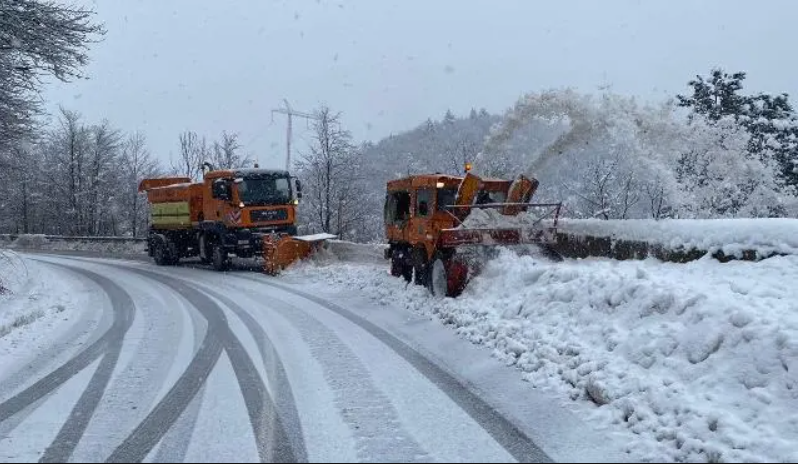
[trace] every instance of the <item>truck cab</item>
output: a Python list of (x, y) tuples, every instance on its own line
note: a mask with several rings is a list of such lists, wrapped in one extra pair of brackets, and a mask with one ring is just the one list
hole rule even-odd
[(237, 169), (235, 170), (217, 170), (206, 173), (202, 185), (202, 209), (198, 224), (202, 234), (200, 238), (199, 255), (204, 260), (211, 260), (209, 244), (241, 257), (251, 257), (261, 252), (263, 235), (276, 234), (297, 235), (296, 218), (296, 207), (301, 197), (301, 183), (290, 175), (288, 171), (261, 169)]
[(286, 171), (260, 169), (215, 170), (206, 174), (203, 183), (203, 197), (207, 199), (203, 204), (201, 222), (212, 223), (222, 223), (229, 228), (245, 228), (260, 232), (284, 232), (292, 235), (296, 234), (295, 220), (296, 216), (296, 206), (301, 196), (301, 184)]

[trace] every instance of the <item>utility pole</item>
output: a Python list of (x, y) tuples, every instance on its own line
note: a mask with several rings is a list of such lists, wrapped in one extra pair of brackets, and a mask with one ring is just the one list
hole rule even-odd
[(272, 109), (272, 118), (274, 117), (274, 113), (278, 113), (287, 115), (287, 134), (286, 147), (287, 151), (286, 166), (286, 170), (290, 170), (291, 153), (292, 133), (293, 117), (295, 116), (304, 118), (308, 120), (318, 120), (317, 115), (294, 110), (286, 99), (284, 98), (285, 108)]

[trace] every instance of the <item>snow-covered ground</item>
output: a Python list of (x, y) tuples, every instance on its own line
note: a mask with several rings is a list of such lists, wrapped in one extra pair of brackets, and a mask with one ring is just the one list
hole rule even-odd
[(145, 254), (146, 244), (142, 242), (102, 241), (80, 240), (48, 240), (45, 236), (39, 235), (22, 235), (13, 240), (9, 240), (0, 238), (0, 249), (5, 248), (23, 250), (79, 251), (88, 251), (105, 253), (111, 255), (130, 255)]
[(794, 462), (798, 457), (798, 417), (790, 413), (798, 400), (798, 286), (798, 256), (776, 257), (759, 262), (720, 263), (707, 258), (687, 264), (664, 264), (655, 260), (621, 262), (604, 259), (572, 260), (553, 263), (505, 252), (486, 266), (482, 275), (472, 281), (460, 299), (434, 299), (423, 289), (387, 275), (387, 265), (340, 263), (304, 264), (287, 272), (345, 292), (363, 292), (377, 302), (436, 317), (475, 344), (484, 345), (502, 362), (516, 367), (532, 388), (546, 389), (577, 410), (595, 426), (627, 435), (628, 453), (645, 461), (699, 461)]
[(588, 219), (584, 220), (564, 219), (559, 222), (558, 227), (559, 231), (580, 235), (602, 236), (628, 240), (643, 241), (653, 244), (658, 244), (672, 250), (693, 248), (713, 252), (720, 249), (727, 255), (736, 255), (745, 250), (756, 250), (761, 257), (775, 253), (788, 254), (798, 254), (798, 219), (782, 218), (760, 218), (758, 219), (723, 219), (689, 220), (685, 219), (651, 220), (610, 220)]
[[(641, 220), (633, 219), (625, 220), (575, 219), (560, 219), (557, 226), (558, 231), (580, 236), (608, 237), (660, 245), (670, 250), (691, 249), (705, 250), (711, 253), (719, 250), (728, 255), (738, 255), (746, 250), (755, 250), (761, 257), (776, 254), (798, 254), (798, 219), (783, 218), (733, 219), (707, 219), (703, 220), (685, 219)], [(484, 209), (475, 209), (460, 227), (469, 228), (502, 227), (521, 228), (538, 225), (549, 227), (553, 225), (551, 220), (538, 221), (548, 211), (532, 211), (514, 216), (504, 216), (496, 210)]]
[(42, 347), (51, 345), (54, 340), (74, 326), (89, 308), (91, 293), (82, 281), (64, 271), (29, 260), (24, 260), (15, 253), (7, 250), (0, 250), (0, 284), (7, 290), (0, 293), (0, 372), (12, 372), (32, 361)]

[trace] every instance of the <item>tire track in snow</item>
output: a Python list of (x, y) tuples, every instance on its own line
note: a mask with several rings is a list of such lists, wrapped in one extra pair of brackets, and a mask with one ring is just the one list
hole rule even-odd
[(281, 417), (284, 423), (296, 457), (296, 462), (308, 462), (307, 451), (304, 441), (301, 424), (293, 395), (284, 366), (278, 355), (274, 346), (263, 329), (249, 312), (223, 295), (207, 289), (202, 289), (202, 291), (222, 302), (236, 314), (244, 323), (256, 342), (274, 391), (276, 411), (269, 414), (275, 417)]
[(173, 426), (168, 431), (159, 443), (157, 452), (154, 457), (148, 460), (149, 462), (162, 463), (184, 462), (190, 445), (190, 438), (196, 425), (204, 395), (207, 387), (203, 385), (198, 393)]
[(205, 337), (204, 321), (195, 324), (192, 320), (202, 318), (192, 307), (169, 288), (157, 282), (139, 276), (101, 268), (100, 272), (126, 288), (133, 297), (137, 312), (133, 324), (127, 334), (124, 348), (113, 376), (101, 403), (95, 412), (83, 438), (76, 448), (72, 456), (73, 461), (90, 462), (103, 462), (113, 451), (145, 417), (185, 370)]
[(287, 303), (269, 307), (279, 313), (293, 324), (299, 332), (315, 358), (319, 361), (326, 379), (335, 397), (335, 402), (357, 443), (357, 455), (364, 462), (372, 462), (378, 460), (384, 462), (429, 462), (430, 457), (404, 428), (393, 404), (374, 383), (368, 370), (353, 351), (329, 328), (303, 311), (293, 311)]
[(277, 415), (262, 378), (246, 350), (230, 328), (223, 310), (197, 287), (160, 273), (111, 264), (106, 264), (158, 280), (175, 290), (199, 310), (208, 321), (208, 338), (213, 342), (212, 350), (212, 362), (194, 363), (198, 360), (199, 354), (172, 389), (153, 411), (113, 453), (106, 462), (138, 462), (143, 460), (164, 436), (197, 394), (221, 356), (222, 350), (226, 351), (231, 362), (246, 405), (257, 442), (258, 453), (264, 462), (296, 462), (296, 458), (281, 418)]
[(204, 385), (206, 380), (218, 361), (222, 353), (222, 342), (214, 333), (209, 332), (204, 339), (200, 348), (185, 371), (169, 391), (150, 413), (114, 451), (105, 462), (141, 462), (152, 450), (180, 417)]
[(298, 296), (340, 315), (363, 329), (389, 347), (434, 384), (467, 413), (509, 453), (520, 462), (554, 462), (551, 458), (515, 425), (484, 401), (456, 378), (400, 340), (381, 328), (362, 317), (342, 307), (310, 294), (297, 290), (286, 285), (272, 282), (265, 279), (241, 275), (235, 275), (240, 278), (260, 283)]
[(101, 287), (111, 300), (114, 314), (113, 324), (102, 337), (76, 356), (25, 390), (0, 405), (0, 424), (49, 395), (100, 357), (105, 355), (94, 375), (53, 442), (41, 457), (41, 462), (67, 462), (82, 436), (106, 389), (121, 352), (123, 338), (132, 323), (135, 310), (132, 298), (119, 286), (105, 277), (83, 269), (61, 264), (47, 263), (56, 266), (63, 267), (87, 277)]

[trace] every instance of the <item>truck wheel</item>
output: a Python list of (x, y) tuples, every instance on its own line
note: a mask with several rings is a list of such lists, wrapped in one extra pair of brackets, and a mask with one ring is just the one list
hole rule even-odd
[(215, 270), (221, 272), (227, 270), (229, 266), (228, 257), (227, 251), (223, 247), (219, 246), (214, 246), (212, 254), (212, 263)]
[(390, 272), (392, 276), (397, 277), (401, 276), (403, 272), (403, 263), (401, 259), (401, 251), (394, 249), (391, 255), (391, 267)]
[(176, 244), (172, 241), (168, 241), (166, 246), (167, 254), (167, 265), (177, 265), (180, 260), (180, 256), (177, 249)]
[(160, 241), (156, 241), (153, 245), (153, 257), (156, 265), (160, 266), (164, 266), (168, 264), (167, 250), (165, 244)]
[(432, 295), (440, 297), (446, 296), (454, 298), (460, 295), (464, 289), (467, 281), (468, 271), (467, 264), (453, 257), (446, 257), (437, 253), (430, 267), (429, 276), (428, 287)]
[(429, 279), (429, 264), (426, 258), (426, 252), (422, 249), (416, 249), (413, 253), (413, 260), (414, 282), (416, 285), (427, 286)]
[(403, 266), (402, 271), (402, 276), (407, 283), (411, 282), (413, 275), (414, 268), (413, 268), (412, 264), (408, 264), (406, 262)]
[(201, 233), (199, 241), (199, 252), (200, 260), (202, 264), (210, 264), (212, 260), (209, 252), (210, 244), (207, 235)]
[(403, 277), (408, 282), (412, 281), (413, 272), (413, 268), (412, 264), (408, 264), (408, 260), (405, 256), (407, 252), (406, 250), (396, 249), (392, 251), (391, 260), (391, 275), (395, 277)]

